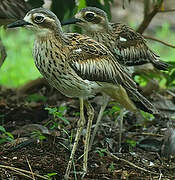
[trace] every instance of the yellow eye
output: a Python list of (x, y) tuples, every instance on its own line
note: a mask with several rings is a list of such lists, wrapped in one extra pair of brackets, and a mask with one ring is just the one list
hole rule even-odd
[(44, 21), (44, 17), (42, 16), (36, 16), (34, 19), (35, 22), (38, 23), (42, 23)]

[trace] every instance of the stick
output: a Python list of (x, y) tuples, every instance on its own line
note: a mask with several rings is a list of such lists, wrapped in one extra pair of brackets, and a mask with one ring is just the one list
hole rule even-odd
[(143, 34), (144, 38), (149, 39), (155, 41), (156, 41), (165, 45), (172, 48), (175, 48), (175, 45), (172, 45), (168, 43), (163, 41), (156, 38), (145, 35), (144, 36)]
[(126, 160), (122, 158), (120, 158), (114, 155), (108, 151), (107, 150), (107, 154), (117, 160), (120, 161), (124, 162), (135, 168), (145, 172), (157, 175), (160, 173), (153, 172), (138, 166), (134, 164), (133, 163)]
[[(10, 166), (0, 165), (0, 168), (9, 169), (16, 172), (24, 174), (22, 172), (29, 174), (33, 174), (29, 171), (18, 168), (12, 167)], [(42, 179), (48, 180), (48, 178), (37, 174), (35, 173), (33, 173), (34, 175)], [(30, 176), (23, 174), (27, 177), (30, 177), (31, 178)], [(32, 178), (32, 179), (33, 179), (34, 178)]]

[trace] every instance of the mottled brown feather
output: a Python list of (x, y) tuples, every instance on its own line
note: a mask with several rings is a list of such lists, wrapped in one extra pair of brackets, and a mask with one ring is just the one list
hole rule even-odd
[[(97, 41), (102, 43), (107, 46), (107, 47), (112, 53), (116, 58), (117, 61), (121, 64), (126, 66), (130, 66), (141, 65), (147, 63), (152, 63), (154, 67), (155, 67), (160, 70), (166, 70), (171, 66), (166, 63), (160, 60), (160, 57), (147, 46), (146, 41), (141, 34), (138, 33), (127, 25), (120, 23), (112, 23), (108, 22), (108, 19), (106, 14), (103, 10), (93, 7), (88, 7), (80, 10), (75, 16), (79, 21), (76, 21), (77, 25), (78, 25), (84, 29), (86, 34), (90, 36)], [(93, 17), (87, 21), (86, 16), (89, 13), (93, 13), (95, 17)], [(102, 20), (97, 22), (99, 23), (95, 23), (97, 18), (98, 20), (99, 18)], [(68, 24), (72, 24), (71, 23), (72, 22), (66, 21), (69, 22)], [(73, 20), (72, 23), (75, 23)], [(66, 25), (66, 23), (62, 24)]]
[(76, 38), (76, 40), (75, 41), (72, 37), (76, 35), (72, 33), (68, 33), (70, 34), (68, 35), (71, 40), (72, 46), (68, 59), (70, 59), (70, 63), (71, 67), (75, 70), (76, 73), (84, 79), (87, 79), (92, 81), (107, 82), (118, 84), (126, 84), (124, 85), (129, 87), (127, 88), (132, 88), (136, 89), (136, 84), (124, 70), (122, 66), (116, 61), (115, 61), (113, 56), (109, 50), (104, 46), (103, 45), (98, 43), (92, 39), (87, 36), (84, 36), (79, 34)]

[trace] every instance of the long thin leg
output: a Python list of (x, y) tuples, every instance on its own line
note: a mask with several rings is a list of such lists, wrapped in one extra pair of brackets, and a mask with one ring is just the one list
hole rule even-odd
[(83, 98), (80, 98), (80, 118), (77, 125), (78, 125), (78, 127), (76, 135), (74, 142), (74, 143), (71, 153), (69, 161), (67, 167), (66, 172), (64, 178), (64, 179), (68, 179), (69, 177), (70, 172), (72, 164), (72, 163), (76, 149), (77, 149), (77, 147), (80, 137), (81, 134), (85, 123), (84, 110)]
[(121, 145), (122, 138), (123, 124), (123, 120), (124, 112), (125, 108), (121, 108), (120, 110), (119, 121), (119, 151), (120, 153)]
[(86, 99), (85, 104), (87, 109), (88, 119), (87, 129), (85, 143), (84, 152), (83, 167), (83, 172), (84, 170), (83, 178), (84, 176), (87, 172), (87, 163), (88, 159), (89, 143), (90, 137), (92, 125), (92, 123), (94, 116), (94, 110), (91, 104)]
[(97, 132), (99, 125), (103, 115), (104, 110), (105, 110), (107, 105), (109, 101), (109, 97), (105, 95), (103, 97), (103, 104), (100, 109), (100, 111), (98, 115), (97, 121), (95, 125), (95, 127), (93, 133), (91, 137), (90, 143), (89, 150), (91, 150), (92, 145)]

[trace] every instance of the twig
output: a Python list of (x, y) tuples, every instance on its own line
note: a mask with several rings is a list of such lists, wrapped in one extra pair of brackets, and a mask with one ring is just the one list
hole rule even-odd
[(159, 175), (159, 173), (153, 172), (138, 166), (134, 164), (133, 163), (126, 160), (122, 158), (120, 158), (114, 155), (108, 151), (107, 150), (107, 154), (117, 160), (120, 161), (124, 162), (128, 164), (133, 167), (145, 172), (157, 175)]
[(166, 10), (160, 10), (157, 12), (161, 13), (172, 12), (174, 12), (175, 10), (175, 9), (168, 9)]
[(25, 177), (26, 177), (30, 179), (33, 179), (31, 176), (27, 175), (26, 174), (14, 169), (13, 171), (16, 172), (14, 173)]
[(35, 180), (34, 173), (33, 172), (30, 164), (27, 157), (26, 156), (26, 160), (28, 164), (30, 170), (33, 178), (33, 180)]
[[(25, 173), (30, 174), (32, 173), (29, 171), (18, 168), (12, 167), (10, 166), (0, 165), (0, 168), (9, 169), (16, 172), (23, 173), (21, 172)], [(36, 174), (37, 173), (33, 173), (34, 175), (42, 179), (48, 180), (47, 179), (49, 178)], [(31, 178), (31, 177), (25, 174), (24, 175), (26, 176)], [(32, 179), (33, 179), (33, 178), (32, 177)]]
[(158, 13), (161, 6), (163, 2), (163, 0), (162, 0), (157, 4), (155, 5), (152, 11), (145, 16), (142, 22), (137, 30), (137, 33), (138, 31), (141, 35), (143, 33), (146, 28), (147, 28), (154, 16)]
[(150, 133), (137, 133), (132, 136), (144, 135), (142, 136), (148, 136), (159, 137), (163, 137), (163, 135)]
[(175, 97), (175, 93), (170, 90), (167, 89), (166, 92), (170, 94), (171, 96)]
[(145, 35), (144, 36), (143, 34), (144, 38), (149, 39), (155, 41), (156, 41), (165, 45), (172, 48), (175, 48), (175, 45), (173, 45), (163, 41), (156, 38)]

